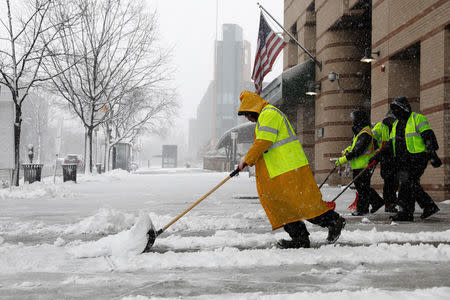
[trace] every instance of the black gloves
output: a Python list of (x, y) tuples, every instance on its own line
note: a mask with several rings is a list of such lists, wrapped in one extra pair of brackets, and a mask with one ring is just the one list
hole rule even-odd
[(435, 168), (437, 168), (441, 166), (442, 164), (442, 162), (438, 156), (436, 152), (437, 151), (427, 151), (427, 157), (429, 158), (431, 165)]

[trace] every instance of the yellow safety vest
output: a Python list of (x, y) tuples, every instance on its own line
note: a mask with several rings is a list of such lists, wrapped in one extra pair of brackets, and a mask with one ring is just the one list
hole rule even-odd
[(389, 130), (389, 126), (386, 125), (381, 122), (379, 122), (373, 127), (372, 132), (373, 137), (377, 142), (379, 150), (380, 149), (382, 145), (383, 142), (387, 142), (389, 139), (390, 134)]
[[(409, 118), (405, 127), (405, 136), (407, 149), (409, 153), (421, 153), (426, 151), (426, 147), (420, 134), (421, 133), (426, 130), (430, 130), (431, 128), (428, 121), (426, 117), (421, 114), (419, 114), (412, 112)], [(398, 120), (394, 122), (390, 136), (393, 141), (393, 145), (394, 157), (395, 155), (396, 129)]]
[(353, 141), (350, 150), (351, 152), (356, 144), (356, 143), (359, 136), (364, 133), (368, 133), (372, 138), (371, 142), (368, 147), (366, 151), (361, 155), (351, 160), (351, 165), (352, 169), (362, 169), (366, 167), (371, 157), (375, 155), (373, 140), (373, 136), (369, 126), (365, 126), (356, 136), (353, 137)]
[(279, 109), (271, 105), (267, 105), (261, 112), (258, 118), (257, 124), (255, 128), (255, 138), (258, 139), (268, 140), (274, 142), (263, 155), (263, 156), (270, 178), (273, 178), (279, 175), (303, 166), (308, 165), (308, 161), (300, 143), (297, 138), (292, 127), (287, 118)]

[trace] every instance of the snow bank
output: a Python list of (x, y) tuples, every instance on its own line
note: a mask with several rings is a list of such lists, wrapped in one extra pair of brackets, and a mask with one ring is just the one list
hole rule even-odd
[(349, 264), (370, 263), (376, 264), (381, 263), (429, 261), (434, 262), (450, 262), (450, 245), (441, 244), (436, 247), (427, 244), (415, 245), (379, 244), (375, 245), (357, 247), (328, 245), (315, 249), (279, 249), (275, 248), (251, 250), (241, 250), (227, 247), (208, 251), (184, 252), (147, 253), (133, 257), (115, 257), (115, 263), (120, 270), (129, 271), (138, 269), (153, 270), (180, 268), (196, 268), (200, 267), (207, 268), (247, 268), (267, 266), (277, 266), (297, 264), (313, 265), (318, 264)]
[(93, 173), (81, 174), (77, 177), (77, 182), (81, 183), (88, 182), (109, 182), (118, 181), (126, 177), (133, 176), (132, 174), (124, 170), (120, 169), (116, 169), (101, 174), (97, 174)]
[(0, 234), (17, 235), (34, 235), (57, 234), (63, 235), (66, 234), (112, 234), (131, 228), (136, 221), (136, 215), (126, 213), (113, 209), (101, 208), (93, 215), (82, 219), (78, 222), (73, 224), (54, 224), (50, 225), (40, 221), (18, 222), (12, 221), (0, 223)]
[(86, 218), (75, 224), (69, 225), (64, 231), (67, 235), (68, 233), (77, 234), (109, 234), (116, 233), (129, 228), (136, 222), (136, 218), (134, 214), (130, 214), (121, 212), (113, 209), (102, 208), (94, 215)]
[[(350, 246), (326, 245), (319, 248), (303, 249), (280, 249), (272, 247), (250, 250), (240, 250), (234, 247), (226, 247), (226, 242), (214, 249), (209, 250), (185, 251), (179, 252), (169, 251), (162, 253), (153, 252), (137, 255), (144, 248), (147, 241), (146, 234), (151, 225), (145, 214), (141, 214), (139, 220), (132, 229), (91, 242), (71, 242), (61, 247), (56, 240), (54, 245), (44, 244), (32, 246), (4, 243), (0, 245), (0, 273), (35, 272), (60, 272), (67, 271), (74, 272), (78, 269), (86, 271), (101, 272), (116, 270), (131, 272), (139, 270), (157, 271), (166, 269), (195, 268), (249, 268), (269, 266), (331, 264), (351, 264), (355, 265), (363, 263), (370, 264), (396, 263), (400, 261), (404, 263), (413, 262), (440, 262), (448, 264), (450, 260), (450, 245), (441, 244), (436, 247), (429, 244), (412, 245), (408, 244), (401, 245), (384, 243), (367, 246)], [(158, 238), (153, 248), (160, 247)]]
[(74, 184), (72, 183), (64, 183), (64, 185), (58, 184), (39, 182), (35, 182), (31, 184), (27, 183), (19, 186), (14, 186), (10, 189), (0, 189), (0, 200), (11, 199), (30, 199), (46, 197), (54, 198), (58, 197), (64, 198), (76, 196), (72, 193), (67, 191), (64, 187), (65, 184)]
[(70, 248), (70, 246), (67, 251), (77, 258), (94, 257), (109, 255), (118, 256), (134, 254), (135, 255), (140, 254), (144, 249), (147, 243), (147, 233), (153, 226), (147, 213), (141, 213), (138, 219), (134, 225), (130, 230), (123, 231), (115, 235), (108, 236), (99, 240), (80, 244)]
[[(275, 244), (277, 240), (288, 237), (285, 232), (279, 231), (275, 233), (269, 232), (260, 234), (254, 233), (241, 233), (231, 230), (220, 230), (211, 236), (190, 236), (170, 235), (166, 237), (159, 237), (156, 244), (172, 250), (183, 249), (211, 249), (219, 247), (237, 247), (241, 248), (270, 247), (270, 244)], [(369, 231), (360, 230), (350, 231), (344, 230), (337, 244), (343, 243), (344, 244), (349, 243), (359, 245), (367, 245), (379, 243), (421, 243), (444, 242), (450, 242), (450, 230), (439, 232), (427, 232), (409, 233), (386, 231), (379, 232), (374, 228)], [(312, 243), (323, 243), (327, 236), (327, 232), (323, 231), (311, 232), (310, 239)]]
[[(370, 288), (357, 291), (349, 291), (347, 290), (335, 292), (304, 292), (289, 294), (264, 295), (263, 293), (244, 293), (238, 294), (204, 295), (189, 297), (183, 297), (183, 299), (203, 299), (207, 300), (212, 299), (219, 300), (223, 299), (246, 300), (274, 300), (278, 299), (285, 300), (330, 300), (328, 299), (338, 300), (342, 299), (349, 300), (358, 300), (362, 299), (369, 300), (421, 300), (425, 299), (430, 300), (440, 300), (449, 299), (450, 292), (450, 288), (446, 287), (434, 287), (436, 288), (424, 289), (418, 289), (411, 291), (393, 291)], [(153, 297), (149, 298), (141, 295), (131, 296), (122, 298), (122, 300), (146, 300), (150, 299), (154, 300), (161, 299), (181, 299), (179, 298), (167, 298)]]

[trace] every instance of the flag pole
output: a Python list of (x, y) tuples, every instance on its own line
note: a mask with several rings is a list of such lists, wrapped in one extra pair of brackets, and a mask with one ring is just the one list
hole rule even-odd
[(295, 37), (278, 22), (259, 2), (256, 4), (275, 22), (276, 22), (279, 27), (294, 41), (317, 65), (319, 68), (321, 72), (322, 69), (322, 63), (317, 60), (312, 54), (299, 43)]

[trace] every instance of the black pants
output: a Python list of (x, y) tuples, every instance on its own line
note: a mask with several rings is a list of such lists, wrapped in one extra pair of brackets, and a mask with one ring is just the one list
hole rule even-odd
[(409, 168), (401, 169), (399, 173), (400, 186), (398, 199), (399, 203), (400, 211), (407, 214), (413, 214), (415, 209), (415, 202), (417, 201), (418, 205), (423, 209), (429, 209), (433, 207), (437, 206), (432, 199), (423, 189), (420, 183), (420, 178), (423, 174), (426, 167), (426, 162), (419, 164), (418, 162)]
[(393, 161), (389, 161), (383, 162), (382, 160), (380, 170), (380, 175), (384, 181), (383, 190), (383, 199), (386, 206), (393, 207), (398, 204), (398, 201), (396, 193), (399, 188), (399, 178)]
[(383, 199), (379, 196), (377, 192), (370, 186), (370, 182), (372, 174), (369, 170), (363, 171), (366, 169), (353, 169), (353, 178), (354, 178), (364, 171), (364, 173), (354, 181), (355, 186), (359, 196), (358, 198), (356, 211), (360, 213), (364, 213), (364, 214), (369, 212), (369, 205), (376, 206), (380, 207), (380, 203), (384, 203)]
[[(289, 223), (283, 226), (284, 229), (289, 235), (293, 240), (298, 239), (306, 238), (310, 235), (303, 221), (297, 221), (295, 222)], [(322, 227), (328, 227), (334, 225), (337, 219), (340, 217), (339, 214), (332, 210), (328, 210), (328, 211), (321, 215), (317, 217), (306, 220), (309, 222)]]

